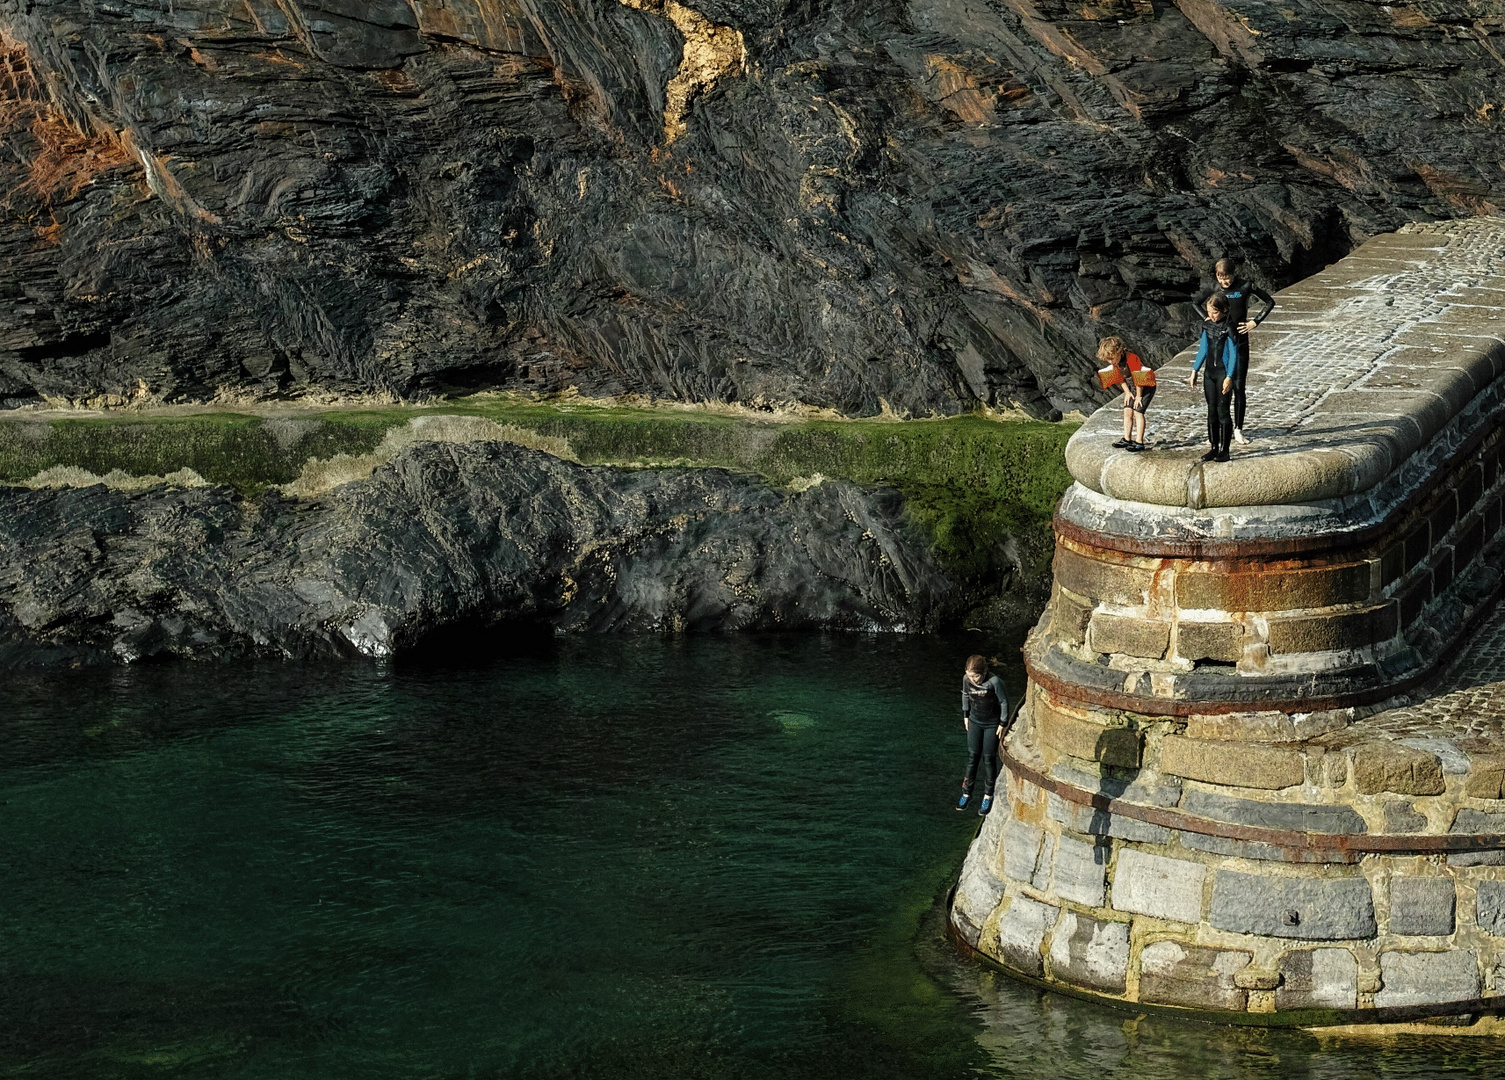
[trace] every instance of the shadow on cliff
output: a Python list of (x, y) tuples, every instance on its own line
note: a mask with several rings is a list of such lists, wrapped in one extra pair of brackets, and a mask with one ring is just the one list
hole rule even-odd
[(415, 641), (394, 656), (393, 668), (401, 672), (446, 671), (484, 668), (499, 661), (520, 658), (547, 658), (555, 652), (554, 629), (545, 622), (525, 619), (507, 619), (496, 621), (470, 617), (436, 628)]

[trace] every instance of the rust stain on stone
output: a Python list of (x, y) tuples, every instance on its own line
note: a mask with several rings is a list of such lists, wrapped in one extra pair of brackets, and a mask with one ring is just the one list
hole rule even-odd
[[(34, 199), (46, 206), (71, 200), (103, 173), (131, 164), (132, 156), (116, 134), (103, 126), (87, 126), (66, 116), (52, 101), (46, 87), (32, 63), (25, 45), (0, 28), (0, 141), (25, 171), (25, 178), (4, 196), (3, 205), (13, 205), (17, 197)], [(57, 233), (42, 233), (44, 239), (55, 242)]]

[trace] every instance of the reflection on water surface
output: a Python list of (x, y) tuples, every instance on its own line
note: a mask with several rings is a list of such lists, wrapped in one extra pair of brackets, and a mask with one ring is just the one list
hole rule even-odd
[(962, 755), (956, 695), (960, 662), (981, 641), (858, 637), (566, 639), (488, 663), (382, 669), (362, 666), (182, 665), (11, 678), (0, 701), (0, 1075), (91, 1077), (718, 1077), (961, 1077), (1080, 1078), (1505, 1076), (1505, 1049), (1485, 1040), (1322, 1044), (1301, 1033), (1230, 1030), (1130, 1016), (1028, 990), (954, 958), (940, 941), (935, 900), (954, 873), (977, 820), (949, 809)]

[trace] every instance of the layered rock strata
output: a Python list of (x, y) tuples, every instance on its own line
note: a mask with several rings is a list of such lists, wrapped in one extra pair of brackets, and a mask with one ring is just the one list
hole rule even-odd
[(1116, 453), (1117, 409), (1095, 415), (1067, 448), (1075, 483), (1059, 510), (1053, 600), (1025, 646), (1029, 691), (1006, 747), (1006, 795), (972, 847), (951, 909), (953, 930), (966, 947), (1028, 979), (1121, 1002), (1206, 1011), (1240, 1022), (1317, 1024), (1493, 1010), (1505, 995), (1505, 669), (1505, 614), (1496, 609), (1505, 551), (1501, 528), (1505, 352), (1505, 226), (1486, 221), (1416, 228), (1373, 240), (1348, 259), (1279, 296), (1279, 311), (1255, 336), (1249, 389), (1252, 444), (1227, 463), (1203, 463), (1205, 409), (1185, 386), (1185, 355), (1163, 370), (1151, 421), (1159, 440), (1152, 454)]
[(955, 412), (984, 401), (1044, 414), (1092, 405), (1092, 349), (1102, 333), (1130, 333), (1147, 356), (1168, 357), (1195, 321), (1187, 303), (1220, 255), (1243, 255), (1265, 285), (1288, 284), (1404, 222), (1491, 212), (1505, 197), (1500, 151), (1505, 95), (1498, 5), (1469, 0), (1243, 0), (1067, 4), (1060, 0), (340, 0), (2, 0), (0, 29), (0, 407), (62, 400), (94, 406), (337, 390), (421, 395), (456, 386), (632, 391), (692, 400), (801, 401), (857, 414)]
[(537, 631), (810, 629), (895, 630), (928, 628), (944, 617), (956, 594), (892, 492), (832, 481), (793, 493), (718, 469), (620, 469), (580, 466), (532, 449), (495, 442), (414, 444), (361, 480), (313, 498), (292, 499), (273, 491), (252, 502), (220, 487), (0, 489), (0, 667), (39, 662), (131, 662), (155, 656), (209, 657), (257, 652), (296, 657), (401, 654), (448, 632), (454, 645), (498, 625), (528, 623)]

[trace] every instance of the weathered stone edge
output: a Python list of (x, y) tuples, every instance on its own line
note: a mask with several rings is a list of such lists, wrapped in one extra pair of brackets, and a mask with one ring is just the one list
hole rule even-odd
[(968, 941), (963, 931), (955, 923), (954, 899), (958, 884), (954, 884), (945, 896), (946, 936), (961, 956), (1038, 989), (1109, 1007), (1127, 1013), (1197, 1019), (1221, 1025), (1270, 1028), (1295, 1027), (1332, 1027), (1352, 1025), (1373, 1026), (1469, 1014), (1498, 1015), (1505, 1011), (1505, 996), (1499, 996), (1413, 1006), (1393, 1006), (1362, 1009), (1290, 1009), (1263, 1013), (1196, 1009), (1120, 998), (1061, 982), (1055, 982), (1017, 969), (982, 951)]
[(1109, 539), (1119, 550), (1148, 555), (1217, 557), (1221, 554), (1290, 554), (1364, 545), (1426, 498), (1432, 478), (1454, 470), (1505, 424), (1505, 378), (1498, 378), (1480, 392), (1422, 447), (1371, 489), (1351, 498), (1291, 504), (1194, 509), (1112, 498), (1076, 480), (1063, 496), (1054, 515), (1058, 533), (1081, 535), (1100, 545)]

